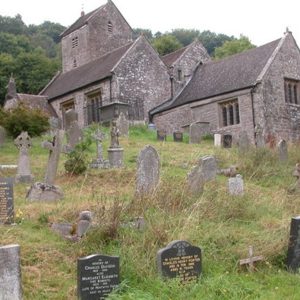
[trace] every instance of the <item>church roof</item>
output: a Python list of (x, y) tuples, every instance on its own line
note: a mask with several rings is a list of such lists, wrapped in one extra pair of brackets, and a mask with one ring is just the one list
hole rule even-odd
[(279, 39), (262, 46), (248, 50), (221, 60), (207, 62), (199, 65), (195, 71), (191, 79), (176, 97), (167, 101), (161, 105), (153, 109), (150, 113), (151, 115), (192, 102), (202, 100), (227, 93), (252, 87), (256, 84), (259, 76), (278, 45), (281, 39)]
[(185, 51), (188, 47), (188, 46), (181, 48), (173, 52), (168, 54), (161, 57), (162, 61), (164, 62), (166, 66), (170, 67)]
[(61, 73), (42, 91), (42, 95), (48, 96), (48, 100), (54, 99), (61, 96), (94, 83), (98, 82), (103, 79), (112, 76), (111, 70), (115, 66), (130, 47), (134, 43), (130, 43), (111, 52), (95, 60), (74, 69), (65, 73)]
[(60, 36), (62, 38), (66, 36), (76, 30), (80, 28), (86, 24), (87, 24), (88, 20), (93, 14), (104, 6), (104, 5), (94, 10), (93, 11), (82, 16), (63, 32), (62, 33)]

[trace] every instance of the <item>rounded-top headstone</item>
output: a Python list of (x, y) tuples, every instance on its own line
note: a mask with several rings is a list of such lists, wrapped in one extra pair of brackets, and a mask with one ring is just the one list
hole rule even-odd
[(85, 210), (87, 211), (81, 211), (79, 214), (79, 220), (84, 220), (91, 221), (92, 219), (92, 213), (93, 212), (89, 211)]

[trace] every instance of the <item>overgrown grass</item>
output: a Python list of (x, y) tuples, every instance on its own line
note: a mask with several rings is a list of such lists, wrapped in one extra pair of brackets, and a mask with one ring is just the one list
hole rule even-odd
[[(252, 149), (242, 155), (235, 149), (215, 149), (210, 138), (200, 144), (174, 143), (171, 137), (165, 142), (156, 142), (156, 133), (143, 127), (133, 127), (128, 138), (121, 138), (120, 142), (125, 151), (125, 168), (118, 170), (88, 170), (84, 175), (74, 176), (66, 174), (63, 167), (66, 156), (62, 154), (56, 183), (64, 189), (65, 199), (56, 203), (26, 202), (25, 197), (28, 186), (20, 184), (15, 186), (15, 211), (21, 211), (22, 215), (15, 226), (0, 226), (1, 244), (17, 243), (21, 245), (21, 258), (24, 299), (76, 299), (76, 258), (95, 253), (121, 256), (121, 285), (119, 290), (111, 295), (109, 299), (179, 299), (300, 299), (300, 276), (286, 272), (285, 265), (291, 217), (300, 213), (300, 194), (289, 192), (289, 186), (296, 181), (291, 175), (296, 162), (300, 162), (299, 150), (294, 146), (290, 146), (288, 163), (280, 163), (274, 150)], [(203, 274), (197, 283), (182, 286), (175, 280), (161, 280), (156, 269), (156, 252), (170, 242), (178, 239), (183, 239), (201, 247), (203, 252)], [(227, 192), (227, 178), (219, 175), (215, 181), (207, 183), (203, 195), (193, 196), (186, 192), (186, 175), (200, 157), (209, 154), (215, 155), (221, 167), (236, 165), (245, 182), (245, 195), (241, 197), (230, 196)], [(139, 199), (135, 197), (135, 168), (139, 151), (147, 144), (151, 144), (158, 150), (161, 160), (161, 180), (158, 188), (152, 195)], [(50, 230), (49, 224), (53, 222), (75, 222), (80, 210), (91, 210), (94, 214), (94, 226), (80, 242), (74, 243), (62, 239)], [(30, 151), (32, 171), (37, 180), (43, 180), (48, 152), (40, 147), (42, 138), (33, 139), (33, 147)], [(265, 256), (265, 260), (256, 265), (256, 272), (251, 273), (238, 265), (239, 259), (247, 257), (249, 245), (254, 247), (254, 254)], [(0, 152), (0, 163), (17, 163), (18, 153), (9, 138)], [(139, 215), (145, 219), (146, 227), (141, 231), (127, 225)], [(13, 171), (0, 170), (0, 176), (14, 176)], [(90, 160), (96, 155), (96, 148), (93, 144), (92, 151), (88, 153)], [(109, 145), (108, 138), (104, 143), (104, 154)]]

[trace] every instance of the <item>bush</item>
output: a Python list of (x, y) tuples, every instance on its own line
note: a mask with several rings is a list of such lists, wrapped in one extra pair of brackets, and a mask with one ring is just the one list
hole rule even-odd
[(16, 108), (6, 112), (2, 111), (0, 113), (0, 124), (6, 129), (7, 133), (15, 138), (23, 131), (27, 131), (31, 137), (35, 136), (39, 136), (43, 133), (49, 129), (48, 116), (44, 112), (39, 109), (31, 109), (27, 108), (22, 105), (20, 105)]

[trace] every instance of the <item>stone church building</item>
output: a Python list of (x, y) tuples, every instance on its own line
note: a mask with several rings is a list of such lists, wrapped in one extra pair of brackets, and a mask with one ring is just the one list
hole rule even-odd
[[(118, 102), (128, 104), (128, 118), (133, 122), (147, 122), (150, 110), (170, 98), (192, 73), (195, 66), (202, 58), (206, 61), (210, 58), (200, 42), (196, 42), (174, 54), (161, 59), (145, 37), (141, 36), (134, 41), (133, 36), (133, 30), (112, 1), (108, 0), (106, 4), (87, 14), (82, 13), (80, 18), (61, 34), (62, 54), (62, 69), (41, 92), (41, 95), (46, 96), (59, 117), (64, 121), (65, 111), (73, 107), (78, 113), (80, 126), (85, 126), (100, 120), (99, 107), (105, 107)], [(172, 71), (177, 71), (177, 77), (173, 79), (171, 75)]]
[(300, 141), (300, 52), (291, 32), (287, 31), (283, 37), (267, 44), (220, 60), (201, 62), (180, 92), (176, 95), (150, 111), (150, 121), (154, 122), (157, 128), (167, 130), (167, 132), (182, 131), (182, 127), (193, 122), (200, 122), (209, 123), (211, 133), (231, 134), (235, 141), (240, 131), (245, 130), (254, 144), (257, 133), (262, 134), (266, 144), (271, 140), (277, 140), (281, 138), (292, 141)]

